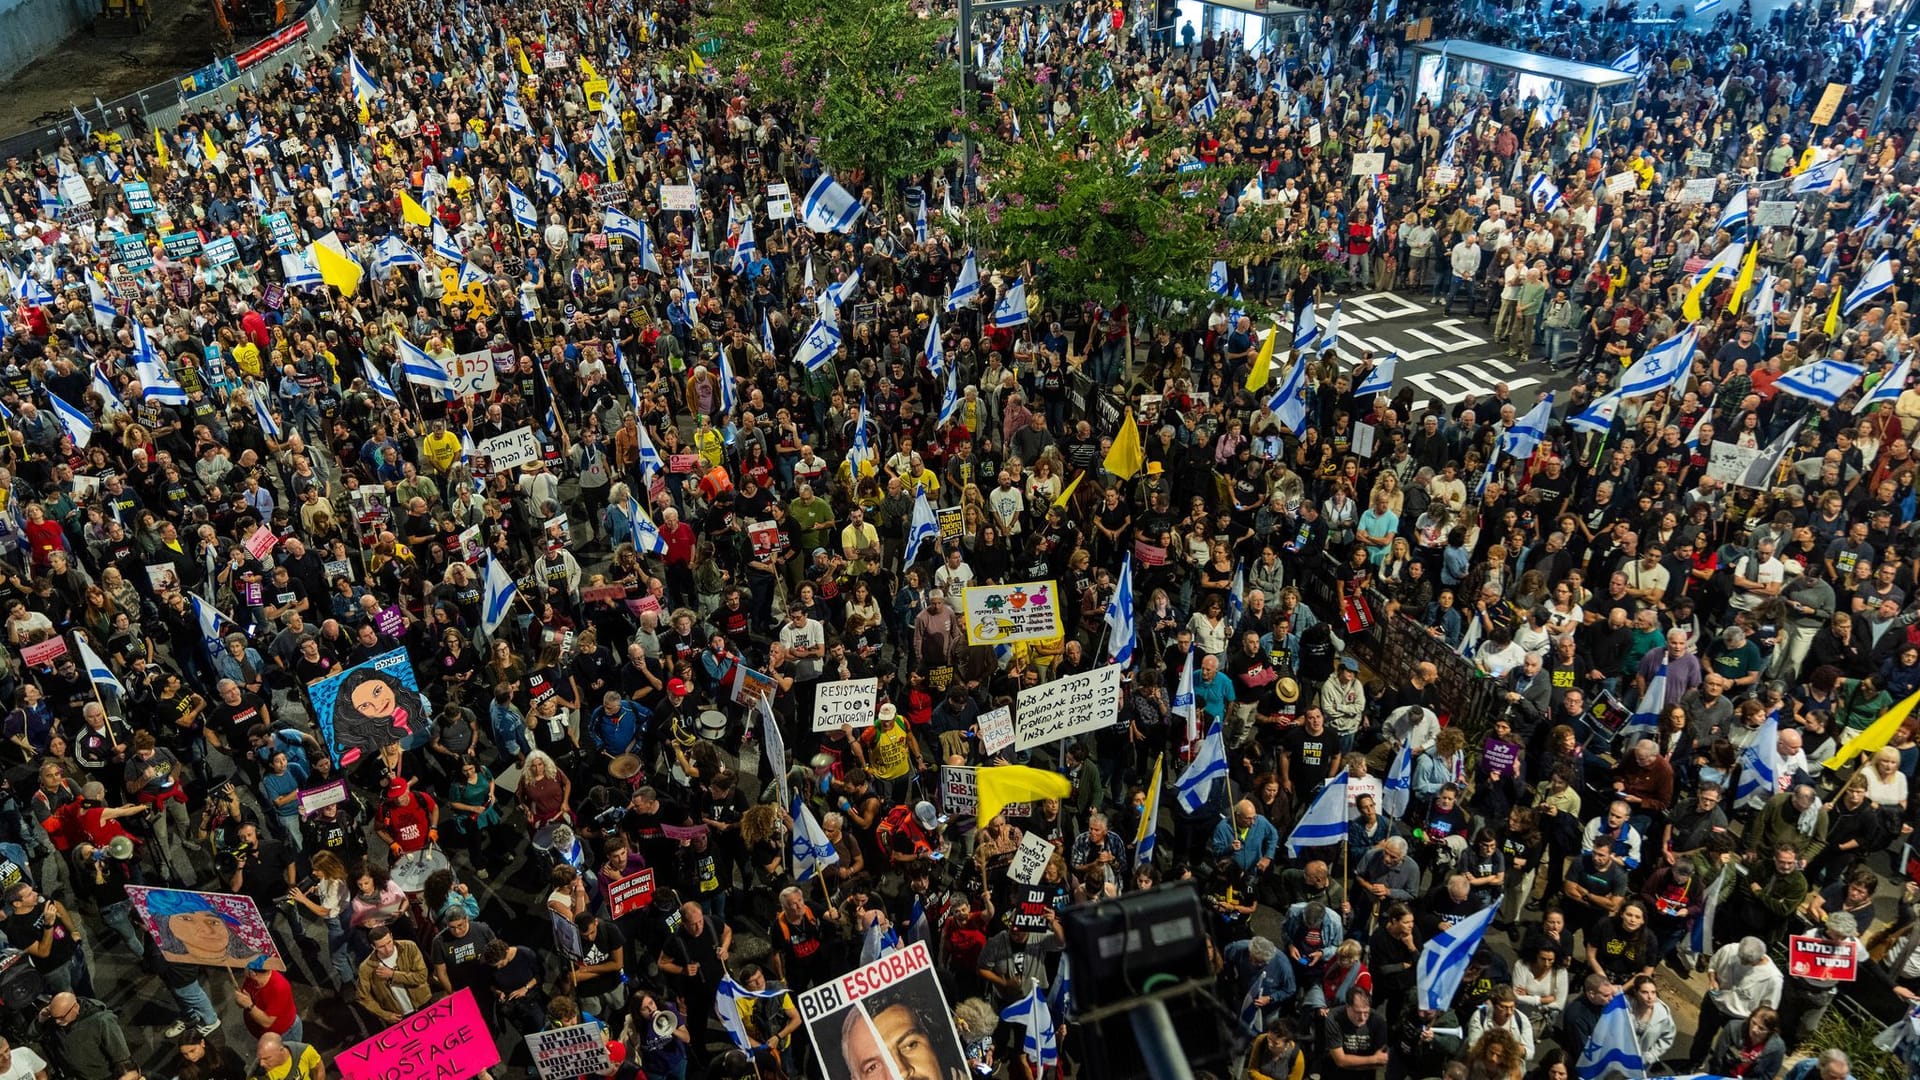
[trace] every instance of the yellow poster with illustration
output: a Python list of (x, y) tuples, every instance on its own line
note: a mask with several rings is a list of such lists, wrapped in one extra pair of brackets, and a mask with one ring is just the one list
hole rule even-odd
[(961, 611), (970, 643), (977, 645), (997, 645), (1020, 641), (1057, 639), (1064, 633), (1052, 581), (1042, 581), (1001, 585), (968, 587), (962, 591)]

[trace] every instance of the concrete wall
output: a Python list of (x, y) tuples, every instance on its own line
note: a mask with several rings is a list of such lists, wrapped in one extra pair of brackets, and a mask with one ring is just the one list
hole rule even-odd
[(8, 79), (81, 28), (100, 10), (99, 0), (0, 0), (0, 80)]

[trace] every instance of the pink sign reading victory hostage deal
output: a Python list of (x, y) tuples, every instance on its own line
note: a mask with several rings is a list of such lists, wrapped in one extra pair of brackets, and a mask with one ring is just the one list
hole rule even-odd
[(502, 1060), (469, 988), (433, 1002), (363, 1042), (337, 1055), (335, 1061), (346, 1080), (465, 1080), (499, 1064)]

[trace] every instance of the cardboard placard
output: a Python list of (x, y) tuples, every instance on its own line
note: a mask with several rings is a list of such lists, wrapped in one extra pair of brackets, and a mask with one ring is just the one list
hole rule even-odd
[[(945, 814), (971, 816), (978, 812), (978, 800), (976, 771), (974, 766), (941, 766), (941, 809)], [(1029, 816), (1032, 812), (1030, 802), (1008, 803), (1001, 812), (1009, 821)], [(1006, 709), (996, 710), (1005, 713)]]
[(625, 599), (626, 590), (624, 586), (619, 585), (588, 586), (581, 591), (582, 601), (586, 603), (613, 602), (617, 603)]
[(772, 183), (767, 186), (766, 213), (769, 219), (777, 221), (791, 219), (795, 214), (789, 185), (782, 183)]
[(1843, 982), (1856, 981), (1858, 974), (1858, 949), (1854, 940), (1850, 939), (1840, 942), (1833, 942), (1819, 935), (1795, 935), (1790, 937), (1789, 960), (1788, 970), (1792, 976)]
[(35, 644), (24, 647), (20, 651), (22, 660), (27, 666), (34, 667), (49, 665), (69, 651), (64, 637), (55, 636)]
[(1817, 127), (1831, 123), (1846, 94), (1847, 85), (1839, 82), (1831, 82), (1826, 85), (1811, 118), (1812, 124)]
[(239, 256), (236, 241), (231, 237), (224, 236), (215, 238), (204, 245), (203, 254), (211, 266), (219, 267), (239, 260)]
[(443, 362), (451, 383), (449, 388), (455, 397), (477, 396), (497, 389), (498, 381), (492, 352), (489, 348), (462, 354), (457, 354), (449, 361)]
[(682, 474), (691, 473), (697, 470), (700, 464), (700, 457), (698, 453), (668, 454), (668, 469), (669, 473)]
[(1036, 834), (1026, 833), (1022, 837), (1009, 871), (1009, 876), (1017, 883), (1030, 886), (1039, 885), (1046, 868), (1055, 853), (1054, 844)]
[(1686, 153), (1685, 164), (1691, 168), (1712, 168), (1714, 161), (1714, 156), (1711, 151), (1701, 150), (1696, 150)]
[(333, 1061), (345, 1080), (392, 1080), (397, 1077), (472, 1077), (501, 1063), (500, 1054), (469, 987), (452, 995), (432, 1002), (365, 1041), (336, 1055)]
[(304, 789), (299, 792), (296, 802), (297, 810), (300, 817), (309, 817), (327, 807), (345, 802), (349, 797), (347, 782), (342, 778), (308, 789)]
[(1015, 747), (1024, 750), (1111, 726), (1119, 720), (1121, 668), (1114, 665), (1104, 665), (1092, 670), (1023, 689), (1018, 693), (1015, 712)]
[(182, 232), (162, 235), (163, 248), (170, 259), (184, 259), (199, 255), (203, 248), (202, 238), (195, 232)]
[(651, 868), (645, 868), (616, 880), (607, 885), (608, 904), (612, 915), (617, 918), (646, 907), (651, 902), (655, 889), (654, 879), (655, 871)]
[(1052, 889), (1042, 886), (1027, 886), (1015, 890), (1014, 896), (1018, 898), (1010, 914), (1010, 927), (1033, 932), (1046, 932), (1049, 928), (1048, 913), (1051, 909)]
[(122, 184), (122, 190), (131, 212), (137, 215), (153, 214), (158, 210), (148, 183), (135, 181)]
[(525, 1039), (540, 1080), (565, 1080), (569, 1078), (602, 1075), (610, 1069), (612, 1064), (607, 1041), (607, 1028), (598, 1021), (526, 1034)]
[(815, 705), (812, 730), (816, 732), (838, 731), (843, 725), (858, 728), (874, 726), (878, 693), (878, 678), (866, 678), (817, 683), (815, 690)]
[(244, 549), (255, 559), (264, 560), (279, 542), (279, 538), (268, 528), (259, 528), (250, 533), (244, 542)]
[(1052, 640), (1063, 636), (1062, 619), (1053, 592), (1054, 582), (1045, 581), (986, 586), (972, 586), (962, 590), (960, 605), (963, 623), (970, 645), (997, 645), (1030, 640)]
[(1752, 221), (1756, 229), (1792, 225), (1799, 210), (1798, 200), (1769, 200), (1760, 202), (1752, 211)]
[(1703, 204), (1713, 200), (1717, 191), (1717, 179), (1712, 177), (1701, 177), (1686, 180), (1678, 201), (1687, 204)]
[(1608, 195), (1617, 195), (1632, 191), (1638, 186), (1639, 179), (1638, 174), (1628, 171), (1609, 175), (1605, 181), (1605, 190)]
[[(254, 900), (243, 895), (129, 885), (124, 889), (132, 906), (156, 941), (162, 958), (168, 962), (241, 969), (260, 959), (269, 971), (287, 970)], [(190, 933), (175, 932), (192, 928)]]
[(1764, 448), (1746, 448), (1733, 443), (1716, 440), (1711, 446), (1707, 475), (1725, 483), (1736, 484), (1740, 482), (1752, 464), (1765, 453)]
[(490, 437), (477, 443), (475, 448), (478, 455), (488, 461), (490, 471), (497, 474), (525, 464), (542, 460), (541, 444), (531, 427), (522, 427), (504, 434)]
[(1352, 157), (1351, 176), (1376, 176), (1385, 170), (1386, 155), (1382, 152), (1357, 153)]
[(698, 191), (694, 185), (662, 184), (660, 188), (660, 205), (662, 210), (677, 211), (696, 211), (698, 207)]
[(1134, 544), (1134, 559), (1142, 566), (1154, 567), (1164, 565), (1168, 557), (1168, 547), (1161, 545), (1150, 544), (1144, 540), (1137, 539)]
[[(863, 1043), (873, 1051), (849, 1061), (853, 1053), (843, 1035), (850, 1019), (870, 1033), (876, 1021), (887, 1020), (886, 1011), (918, 1018), (919, 1035), (926, 1045), (913, 1051), (917, 1059), (935, 1062), (954, 1062), (962, 1070), (967, 1059), (952, 1021), (952, 1014), (933, 966), (932, 955), (924, 942), (914, 941), (904, 947), (794, 996), (815, 1051), (819, 1074), (827, 1077), (904, 1076), (924, 1068), (891, 1057), (908, 1051), (897, 1050), (895, 1040), (875, 1037)], [(847, 1012), (859, 1004), (878, 1008), (883, 1000), (886, 1009), (875, 1014), (863, 1011), (850, 1018)]]

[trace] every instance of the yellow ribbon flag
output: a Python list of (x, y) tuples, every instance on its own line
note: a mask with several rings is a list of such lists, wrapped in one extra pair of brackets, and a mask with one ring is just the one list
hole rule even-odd
[(222, 152), (212, 136), (210, 129), (203, 129), (202, 135), (206, 160), (210, 163), (214, 162), (222, 157)]
[(157, 162), (160, 168), (167, 168), (169, 164), (168, 152), (162, 129), (155, 127), (154, 132), (154, 137)]
[(364, 275), (364, 269), (359, 263), (330, 244), (317, 241), (309, 245), (309, 253), (319, 274), (324, 282), (337, 288), (345, 295), (353, 296)]
[(1264, 337), (1260, 349), (1247, 377), (1246, 387), (1249, 392), (1258, 392), (1270, 380), (1272, 361), (1280, 331), (1277, 322)]
[(1079, 482), (1086, 473), (1082, 469), (1051, 503), (1052, 507), (1065, 507), (1068, 500), (1076, 489)]
[(1063, 775), (1026, 766), (980, 766), (975, 773), (977, 796), (976, 820), (981, 823), (990, 822), (1008, 803), (1067, 798), (1072, 793), (1072, 785)]
[(1144, 453), (1139, 431), (1130, 409), (1128, 409), (1121, 429), (1115, 436), (1104, 462), (1105, 469), (1124, 481), (1139, 472), (1144, 466)]
[(1826, 769), (1838, 769), (1858, 754), (1874, 754), (1886, 746), (1920, 701), (1920, 691), (1916, 691), (1884, 714), (1872, 724), (1851, 738), (1831, 757), (1822, 763)]
[(600, 77), (590, 60), (583, 55), (577, 58), (580, 69), (584, 79), (590, 81)]
[(1830, 338), (1836, 336), (1839, 331), (1843, 294), (1837, 287), (1834, 291), (1833, 298), (1823, 324), (1824, 333)]
[(432, 219), (428, 211), (407, 192), (402, 191), (400, 195), (402, 216), (405, 222), (419, 227), (430, 227)]
[(1702, 273), (1698, 281), (1688, 290), (1683, 300), (1683, 316), (1690, 321), (1699, 321), (1702, 317), (1701, 299), (1704, 293), (1716, 276), (1716, 268), (1709, 266)]
[(516, 57), (519, 68), (523, 74), (530, 77), (534, 76), (534, 71), (524, 49), (518, 49), (516, 52)]
[(1759, 245), (1756, 241), (1748, 246), (1748, 250), (1728, 301), (1727, 311), (1738, 312), (1742, 298), (1751, 287), (1755, 273)]
[(1157, 758), (1146, 793), (1146, 799), (1134, 839), (1134, 850), (1138, 859), (1144, 846), (1146, 858), (1139, 860), (1143, 863), (1150, 859), (1152, 850), (1149, 843), (1157, 831), (1162, 787), (1164, 754)]
[(707, 64), (699, 54), (697, 45), (690, 53), (689, 72), (696, 73), (706, 70)]

